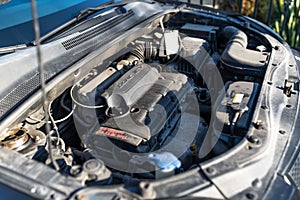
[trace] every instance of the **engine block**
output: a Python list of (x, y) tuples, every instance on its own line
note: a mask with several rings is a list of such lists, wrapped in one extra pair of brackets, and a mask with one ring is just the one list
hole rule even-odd
[(171, 121), (178, 120), (180, 113), (179, 105), (188, 89), (183, 89), (187, 84), (187, 77), (182, 74), (174, 72), (162, 72), (158, 66), (154, 67), (147, 64), (141, 64), (134, 67), (126, 73), (105, 91), (102, 95), (107, 101), (108, 108), (107, 111), (108, 118), (105, 123), (101, 124), (100, 128), (95, 134), (106, 136), (115, 139), (124, 141), (137, 147), (142, 141), (148, 141), (154, 136), (159, 136), (164, 129), (171, 124)]

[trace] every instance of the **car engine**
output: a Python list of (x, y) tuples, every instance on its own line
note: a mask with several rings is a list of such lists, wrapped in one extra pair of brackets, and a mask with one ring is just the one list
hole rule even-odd
[[(133, 67), (129, 70), (108, 88), (103, 89), (101, 83), (92, 90), (97, 90), (95, 93), (97, 97), (105, 99), (107, 103), (104, 107), (107, 108), (100, 118), (108, 117), (96, 132), (97, 135), (104, 136), (118, 140), (134, 146), (138, 146), (143, 142), (153, 143), (157, 140), (165, 137), (163, 129), (168, 129), (167, 124), (176, 124), (180, 115), (180, 104), (188, 91), (187, 84), (187, 77), (181, 73), (162, 72), (159, 65), (153, 66), (144, 63)], [(86, 85), (77, 90), (81, 92), (86, 89)], [(98, 94), (98, 91), (103, 91), (103, 94)], [(166, 119), (166, 121), (162, 121), (158, 119)], [(119, 128), (123, 131), (118, 132)], [(146, 151), (141, 149), (139, 151)]]
[[(187, 60), (178, 65), (168, 61), (163, 61), (168, 56), (173, 56), (173, 60), (177, 59), (175, 54), (179, 49), (174, 51), (166, 49), (160, 56), (159, 48), (162, 44), (149, 41), (149, 35), (131, 44), (130, 51), (126, 56), (127, 59), (118, 61), (115, 66), (111, 66), (101, 72), (95, 71), (82, 79), (70, 91), (73, 102), (78, 106), (74, 116), (74, 120), (80, 137), (85, 146), (95, 151), (94, 155), (117, 168), (121, 168), (126, 171), (132, 161), (140, 166), (146, 164), (147, 156), (141, 158), (137, 155), (142, 161), (132, 160), (133, 154), (150, 153), (162, 149), (159, 153), (166, 152), (166, 149), (172, 149), (173, 154), (186, 161), (191, 154), (190, 147), (200, 135), (204, 136), (207, 128), (205, 120), (189, 112), (194, 109), (199, 110), (197, 94), (199, 89), (193, 80), (200, 77), (194, 74), (193, 65)], [(175, 36), (178, 43), (177, 48), (179, 48), (179, 42), (182, 42), (182, 56), (193, 56), (190, 61), (205, 62), (208, 53), (205, 48), (208, 48), (207, 42), (201, 39), (186, 37), (182, 41), (177, 31), (172, 31), (161, 37)], [(191, 133), (177, 134), (183, 131), (179, 124), (189, 119), (196, 124), (195, 128), (191, 129)], [(172, 142), (178, 135), (191, 136), (183, 141)], [(204, 95), (208, 104), (209, 96), (207, 90), (203, 88)], [(126, 162), (117, 164), (119, 160), (126, 160)], [(173, 54), (167, 55), (167, 50)], [(168, 38), (159, 38), (165, 40)], [(166, 44), (163, 48), (167, 48)]]
[[(151, 32), (131, 41), (118, 52), (111, 52), (114, 58), (103, 63), (95, 64), (94, 68), (76, 80), (72, 87), (65, 88), (63, 93), (57, 96), (49, 103), (47, 112), (41, 107), (35, 108), (22, 122), (8, 131), (1, 139), (0, 143), (3, 147), (14, 150), (30, 158), (43, 163), (67, 175), (74, 177), (83, 184), (102, 184), (135, 183), (141, 180), (158, 179), (178, 174), (191, 169), (202, 162), (222, 154), (237, 145), (244, 137), (250, 126), (252, 117), (269, 57), (268, 47), (257, 37), (229, 24), (207, 24), (198, 17), (181, 14), (174, 14), (157, 23), (157, 28)], [(51, 124), (51, 143), (46, 142), (46, 123)], [(49, 121), (45, 121), (45, 111), (51, 115)]]

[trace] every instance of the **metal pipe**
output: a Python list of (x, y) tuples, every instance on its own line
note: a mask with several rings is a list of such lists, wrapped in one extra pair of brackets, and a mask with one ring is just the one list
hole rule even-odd
[[(38, 18), (36, 1), (35, 0), (31, 0), (31, 6), (32, 12), (33, 22), (35, 37), (36, 46), (37, 60), (39, 74), (40, 84), (41, 84), (42, 96), (43, 108), (45, 116), (45, 121), (48, 122), (49, 120), (49, 114), (47, 111), (47, 103), (46, 90), (44, 72), (44, 68), (42, 60), (41, 50), (40, 43), (40, 31)], [(46, 129), (47, 139), (49, 154), (51, 161), (53, 165), (57, 171), (60, 169), (57, 163), (53, 157), (52, 150), (52, 145), (50, 133), (50, 125), (51, 124), (47, 123), (45, 125)]]
[(243, 0), (240, 0), (239, 3), (239, 13), (242, 14), (243, 4)]
[(258, 4), (258, 0), (256, 0), (254, 6), (253, 18), (256, 18), (257, 14)]

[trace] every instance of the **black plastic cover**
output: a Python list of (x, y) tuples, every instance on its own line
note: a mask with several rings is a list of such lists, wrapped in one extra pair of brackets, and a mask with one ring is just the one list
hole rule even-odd
[(219, 31), (219, 27), (213, 26), (196, 24), (186, 23), (186, 24), (182, 26), (180, 30), (181, 32), (193, 37), (200, 38), (201, 38), (209, 42), (213, 50), (216, 50), (217, 44), (217, 34)]
[(180, 53), (180, 59), (178, 63), (178, 71), (187, 75), (193, 78), (195, 83), (197, 83), (201, 80), (200, 75), (201, 68), (203, 67), (210, 54), (209, 53), (211, 50), (207, 41), (202, 39), (190, 37), (184, 37), (181, 42), (182, 48), (181, 52)]
[(254, 76), (263, 77), (264, 73), (268, 59), (268, 53), (264, 52), (255, 51), (253, 50), (247, 49), (241, 45), (239, 41), (236, 40), (229, 44), (222, 54), (221, 59), (222, 64), (227, 70), (237, 74), (249, 76), (249, 75)]
[[(154, 135), (158, 134), (163, 129), (166, 122), (174, 111), (176, 111), (176, 107), (186, 91), (181, 89), (187, 82), (187, 78), (185, 75), (174, 72), (159, 72), (158, 69), (147, 64), (142, 64), (134, 67), (126, 73), (103, 93), (102, 96), (106, 98), (109, 109), (108, 109), (107, 114), (109, 117), (106, 122), (102, 124), (97, 134), (106, 136), (114, 139), (121, 140), (136, 146), (140, 144), (144, 140), (149, 140)], [(102, 130), (109, 130), (109, 135), (100, 130)], [(115, 134), (115, 132), (121, 132), (121, 134)]]
[(222, 133), (239, 136), (243, 136), (248, 129), (250, 124), (253, 113), (254, 108), (259, 92), (260, 85), (257, 83), (240, 81), (238, 82), (230, 82), (226, 83), (225, 88), (226, 86), (226, 91), (225, 96), (222, 97), (221, 101), (217, 102), (218, 104), (216, 112), (216, 119), (218, 124), (224, 124)]

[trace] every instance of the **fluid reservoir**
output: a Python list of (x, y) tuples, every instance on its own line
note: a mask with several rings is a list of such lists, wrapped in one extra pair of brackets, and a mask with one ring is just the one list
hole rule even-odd
[(176, 156), (169, 152), (163, 152), (161, 153), (151, 153), (148, 158), (148, 161), (152, 162), (155, 166), (155, 177), (156, 179), (160, 179), (165, 178), (171, 176), (175, 174), (175, 170), (181, 167), (181, 163)]

